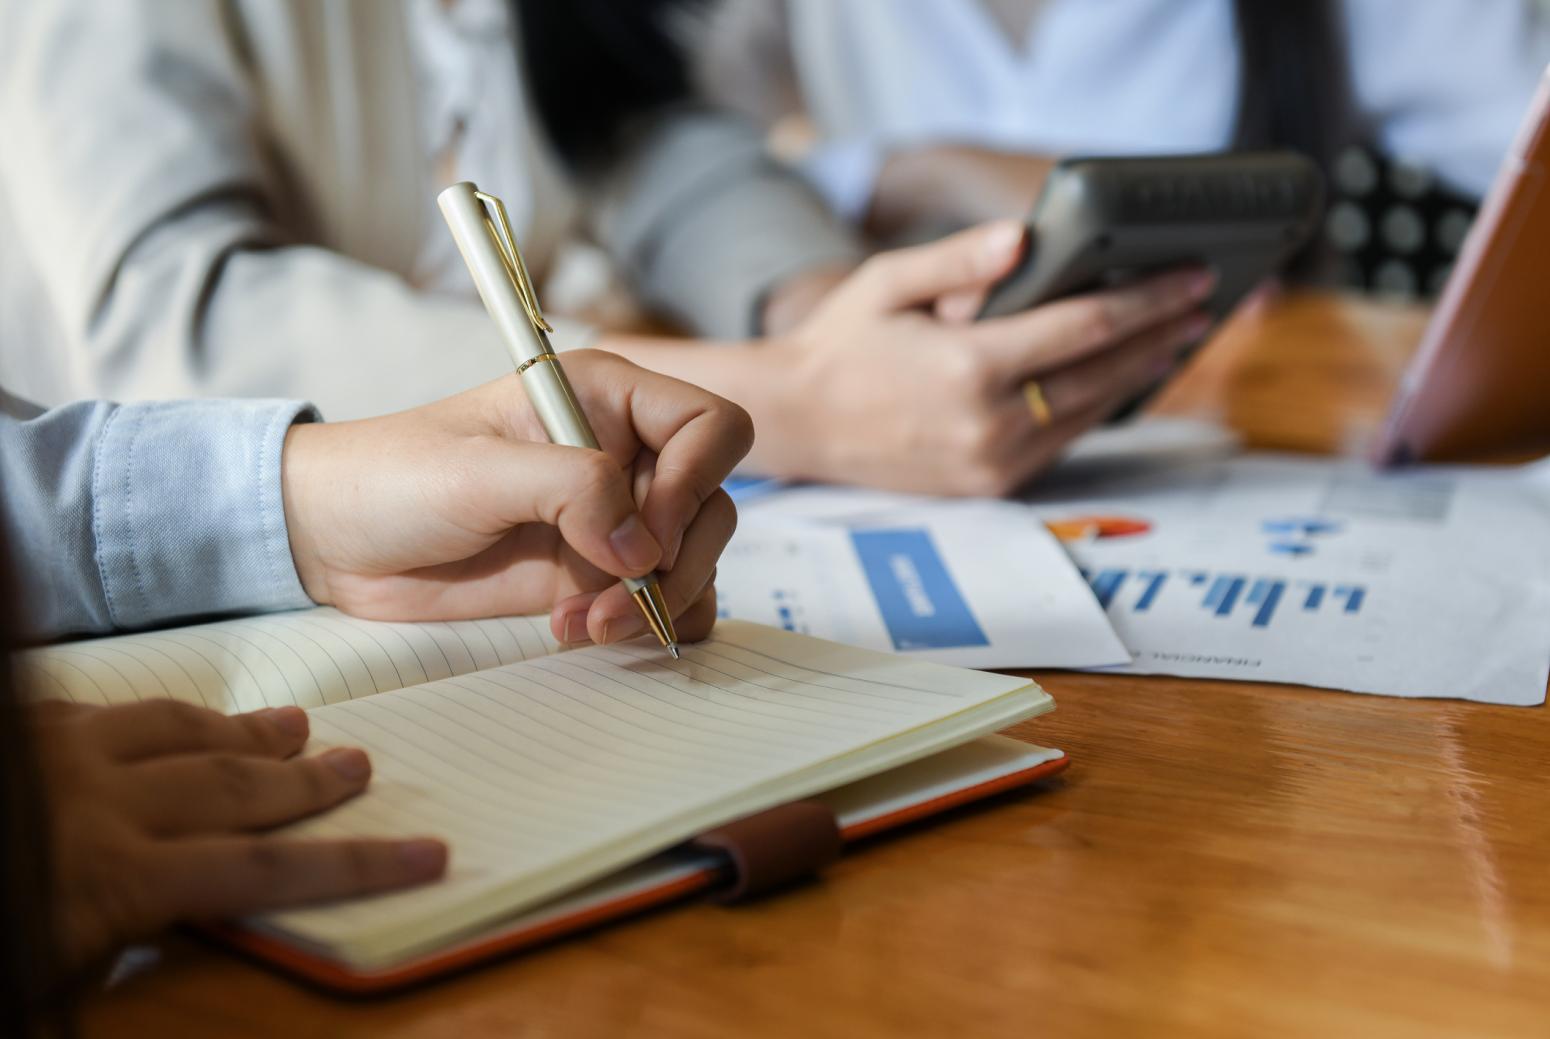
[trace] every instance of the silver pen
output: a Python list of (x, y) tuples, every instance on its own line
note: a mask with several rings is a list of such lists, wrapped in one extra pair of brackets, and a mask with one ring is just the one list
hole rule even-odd
[[(516, 372), (550, 440), (559, 445), (601, 449), (547, 336), (553, 330), (544, 317), (515, 241), (503, 203), (496, 197), (480, 191), (471, 182), (461, 182), (443, 190), (437, 202), (485, 305), (500, 330), (516, 366)], [(676, 634), (661, 591), (656, 573), (640, 578), (625, 578), (623, 582), (644, 616), (651, 631), (675, 659), (679, 658)]]

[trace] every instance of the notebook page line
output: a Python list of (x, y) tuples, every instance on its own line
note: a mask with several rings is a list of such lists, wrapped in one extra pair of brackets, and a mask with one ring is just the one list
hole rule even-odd
[[(736, 739), (746, 734), (745, 726), (720, 724), (730, 714), (741, 721), (744, 714), (756, 714), (769, 720), (769, 726), (760, 735), (765, 743), (779, 734), (779, 743), (800, 747), (803, 735), (826, 730), (836, 713), (813, 712), (800, 705), (782, 705), (790, 710), (777, 709), (731, 687), (713, 684), (695, 676), (697, 654), (686, 652), (689, 672), (680, 682), (669, 682), (650, 673), (648, 669), (629, 673), (635, 681), (623, 682), (617, 676), (621, 669), (594, 670), (576, 661), (544, 661), (531, 668), (581, 688), (583, 699), (588, 692), (618, 702), (622, 709), (639, 714), (648, 733), (665, 724), (671, 732), (683, 727), (709, 736)], [(677, 668), (662, 664), (662, 670), (677, 675), (682, 674)], [(793, 711), (807, 711), (820, 717), (792, 716)], [(607, 690), (606, 685), (616, 686), (623, 694)], [(575, 671), (587, 678), (576, 677)]]
[[(794, 679), (775, 671), (753, 665), (725, 651), (730, 648), (775, 664), (794, 667), (808, 674), (874, 687), (903, 690), (916, 694), (950, 697), (954, 694), (931, 689), (850, 675), (841, 675), (797, 665), (752, 648), (731, 643), (705, 644), (706, 654), (731, 662), (740, 664), (754, 671), (776, 678), (801, 682), (807, 687), (845, 693), (849, 695), (882, 695), (872, 691), (854, 689), (844, 685), (835, 685), (800, 677)], [(650, 651), (621, 644), (613, 647), (616, 651), (629, 653), (643, 659)]]
[[(794, 702), (801, 694), (799, 688), (756, 688), (756, 700), (741, 688), (739, 679), (700, 674), (701, 646), (686, 647), (683, 660), (674, 663), (663, 658), (646, 660), (626, 655), (627, 664), (616, 664), (609, 649), (596, 650), (564, 661), (552, 657), (521, 670), (521, 679), (536, 682), (533, 672), (542, 672), (558, 680), (574, 682), (584, 703), (597, 710), (605, 722), (622, 723), (633, 738), (644, 740), (657, 737), (679, 740), (692, 733), (697, 740), (745, 741), (760, 749), (777, 742), (796, 752), (811, 746), (814, 737), (825, 738), (841, 725), (853, 726), (898, 717), (898, 710), (877, 714), (856, 714), (832, 709), (822, 712), (807, 703)], [(480, 676), (486, 680), (514, 678), (517, 673), (505, 669)], [(560, 673), (561, 668), (590, 676), (591, 682)], [(599, 682), (609, 683), (627, 695), (617, 695), (599, 686)], [(598, 701), (586, 694), (598, 694), (606, 699)], [(783, 737), (777, 741), (771, 738), (775, 732)], [(659, 705), (667, 714), (651, 709)], [(601, 670), (585, 666), (589, 661)], [(819, 712), (819, 720), (808, 716)]]
[(84, 641), (25, 651), (15, 658), (35, 696), (62, 696), (80, 703), (117, 703), (169, 696), (228, 712), (294, 704), (311, 708), (491, 666), (501, 666), (553, 652), (559, 647), (547, 630), (547, 618), (505, 618), (424, 625), (365, 621), (343, 615), (329, 607), (304, 611), (230, 620), (188, 627)]
[[(717, 693), (738, 696), (737, 709), (757, 710), (762, 692), (779, 687), (784, 694), (814, 703), (792, 704), (791, 708), (827, 721), (836, 713), (854, 717), (866, 717), (889, 712), (890, 708), (879, 705), (837, 700), (833, 697), (814, 695), (788, 681), (783, 687), (754, 682), (706, 662), (719, 658), (714, 653), (695, 653), (688, 661), (663, 660), (644, 654), (623, 653), (617, 654), (634, 663), (638, 662), (647, 666), (659, 665), (662, 673), (684, 678), (689, 687), (681, 687), (648, 670), (640, 672), (640, 676), (654, 684), (680, 692), (687, 692), (714, 703)], [(577, 658), (557, 658), (544, 662), (545, 669), (552, 670), (559, 667), (589, 669)], [(709, 682), (695, 675), (707, 673), (719, 676), (727, 681), (726, 687), (717, 680)], [(904, 701), (896, 697), (889, 700), (895, 706)], [(705, 692), (696, 691), (693, 686), (704, 686)], [(617, 658), (610, 656), (604, 658), (613, 663)]]

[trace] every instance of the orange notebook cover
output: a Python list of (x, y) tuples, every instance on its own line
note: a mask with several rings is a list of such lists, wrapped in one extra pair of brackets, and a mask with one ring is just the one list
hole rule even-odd
[[(536, 908), (484, 928), (438, 951), (367, 972), (242, 924), (217, 925), (204, 930), (217, 941), (301, 980), (337, 993), (361, 996), (390, 992), (524, 951), (699, 894), (724, 892), (740, 885), (737, 848), (730, 853), (704, 840), (675, 848)], [(815, 797), (838, 840), (836, 849), (969, 803), (1036, 782), (1063, 771), (1070, 762), (1063, 752), (991, 735)], [(742, 870), (758, 873), (758, 864), (743, 863)], [(819, 864), (797, 869), (798, 874), (812, 872)]]

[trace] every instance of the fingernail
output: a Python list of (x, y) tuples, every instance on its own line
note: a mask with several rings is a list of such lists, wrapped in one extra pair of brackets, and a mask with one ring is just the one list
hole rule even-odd
[(342, 778), (348, 781), (355, 782), (367, 778), (371, 771), (369, 759), (365, 753), (356, 748), (333, 748), (320, 755), (321, 760)]
[(258, 712), (267, 722), (279, 730), (285, 735), (294, 739), (301, 739), (307, 736), (309, 729), (308, 719), (304, 711), (297, 707), (283, 707), (281, 708), (268, 708)]
[(1025, 231), (1021, 224), (1013, 221), (1001, 221), (992, 226), (986, 233), (983, 243), (981, 257), (987, 266), (994, 266), (1005, 262), (1012, 253), (1020, 247)]
[(1213, 319), (1208, 315), (1201, 314), (1196, 317), (1186, 325), (1182, 338), (1187, 342), (1192, 342), (1205, 336), (1213, 326)]
[(583, 641), (587, 636), (586, 619), (586, 610), (571, 610), (563, 616), (561, 624), (562, 629), (561, 640), (567, 643)]
[(1208, 269), (1194, 273), (1190, 280), (1188, 290), (1191, 297), (1195, 299), (1203, 299), (1209, 297), (1215, 289), (1218, 279), (1214, 270)]
[(632, 638), (642, 633), (645, 629), (646, 623), (643, 617), (638, 614), (629, 614), (623, 617), (605, 620), (602, 625), (602, 638), (604, 643), (608, 643)]
[(448, 850), (444, 842), (428, 839), (418, 839), (399, 842), (396, 850), (401, 865), (411, 874), (418, 877), (438, 876), (445, 870), (448, 858)]
[(620, 559), (630, 568), (641, 571), (647, 570), (657, 562), (661, 555), (661, 548), (644, 525), (637, 513), (632, 513), (610, 534), (610, 542)]

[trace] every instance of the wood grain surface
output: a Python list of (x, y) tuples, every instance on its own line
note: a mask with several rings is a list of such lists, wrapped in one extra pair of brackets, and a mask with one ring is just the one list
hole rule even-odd
[[(87, 1036), (479, 1037), (492, 1036), (1364, 1036), (1550, 1036), (1550, 715), (1544, 710), (1396, 700), (1282, 687), (1158, 678), (1039, 673), (1060, 707), (1012, 734), (1068, 749), (1075, 762), (1064, 778), (865, 845), (815, 883), (748, 907), (681, 906), (389, 999), (355, 1003), (321, 996), (188, 939), (169, 940), (158, 965), (120, 984), (87, 1007)], [(1420, 313), (1322, 296), (1281, 298), (1235, 320), (1158, 405), (1162, 411), (1219, 415), (1258, 447), (1355, 452), (1374, 428), (1424, 319)]]

